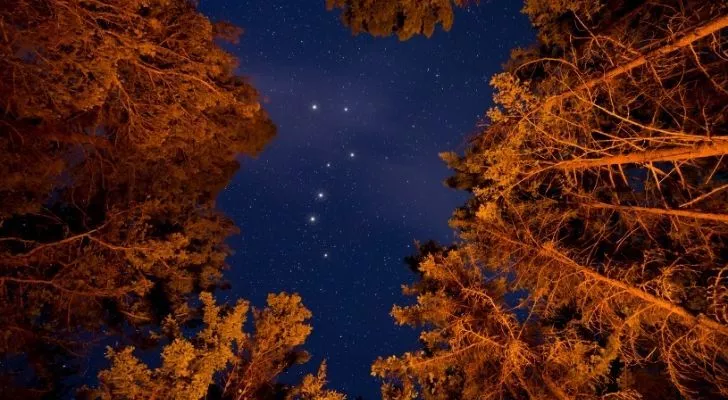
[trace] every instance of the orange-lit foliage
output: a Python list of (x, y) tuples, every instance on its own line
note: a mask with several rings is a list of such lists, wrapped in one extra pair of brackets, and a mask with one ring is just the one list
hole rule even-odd
[(307, 323), (312, 314), (301, 304), (300, 296), (284, 294), (269, 295), (266, 308), (254, 311), (254, 333), (248, 334), (243, 331), (249, 307), (248, 302), (240, 301), (224, 314), (208, 292), (200, 295), (203, 303), (203, 319), (205, 326), (194, 338), (189, 339), (182, 336), (180, 327), (173, 318), (166, 319), (164, 328), (170, 342), (161, 352), (162, 366), (152, 369), (133, 355), (134, 348), (128, 347), (120, 351), (108, 350), (107, 356), (113, 365), (99, 374), (101, 384), (98, 388), (84, 390), (86, 397), (97, 399), (125, 399), (130, 400), (155, 399), (164, 400), (232, 399), (239, 400), (275, 398), (280, 395), (291, 400), (344, 400), (344, 395), (323, 388), (326, 382), (326, 364), (322, 364), (317, 375), (306, 375), (299, 386), (276, 385), (275, 378), (294, 363), (308, 360), (300, 348), (312, 329)]
[(0, 324), (0, 349), (6, 356), (21, 352), (35, 367), (34, 385), (49, 391), (62, 368), (55, 354), (79, 350), (73, 338), (80, 332), (98, 333), (157, 322), (170, 312), (175, 320), (187, 319), (189, 296), (220, 284), (228, 249), (224, 241), (236, 228), (214, 209), (214, 199), (236, 171), (238, 154), (256, 155), (276, 132), (258, 102), (255, 90), (234, 72), (237, 61), (215, 44), (216, 38), (232, 39), (237, 31), (226, 24), (212, 24), (187, 0), (11, 0), (0, 2), (0, 177)]
[(466, 0), (432, 0), (428, 1), (414, 0), (325, 0), (328, 10), (337, 9), (342, 9), (342, 21), (351, 29), (354, 34), (367, 33), (376, 36), (389, 36), (395, 33), (400, 40), (407, 40), (417, 35), (431, 36), (439, 24), (445, 31), (450, 30), (454, 20), (454, 6), (461, 7), (472, 1)]
[(496, 105), (464, 156), (448, 153), (442, 156), (456, 172), (449, 184), (473, 192), (473, 198), (450, 221), (464, 240), (458, 249), (426, 259), (421, 265), (423, 280), (406, 292), (419, 296), (417, 305), (393, 310), (398, 323), (426, 324), (423, 351), (378, 361), (372, 371), (385, 379), (384, 393), (387, 398), (516, 398), (718, 398), (728, 396), (728, 213), (728, 137), (728, 5), (723, 2), (685, 1), (581, 1), (553, 2), (530, 0), (525, 5), (540, 32), (539, 48), (515, 51), (506, 71), (493, 78)]

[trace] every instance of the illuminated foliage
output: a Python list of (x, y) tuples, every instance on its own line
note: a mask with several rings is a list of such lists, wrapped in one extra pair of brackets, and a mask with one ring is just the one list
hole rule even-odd
[(98, 389), (87, 389), (85, 394), (90, 398), (107, 399), (153, 399), (195, 400), (203, 398), (234, 399), (238, 400), (267, 398), (275, 395), (275, 390), (286, 392), (286, 398), (305, 400), (343, 400), (344, 396), (333, 391), (324, 389), (326, 368), (324, 363), (316, 376), (307, 375), (299, 386), (284, 388), (275, 386), (275, 380), (298, 356), (299, 348), (311, 331), (307, 321), (312, 314), (301, 304), (300, 296), (284, 294), (268, 296), (268, 306), (262, 310), (254, 310), (255, 328), (253, 334), (246, 334), (243, 329), (248, 309), (248, 303), (240, 300), (235, 307), (223, 313), (209, 293), (202, 293), (204, 328), (191, 340), (181, 336), (179, 327), (172, 318), (167, 319), (165, 329), (170, 335), (170, 343), (164, 347), (161, 355), (162, 363), (160, 367), (152, 369), (132, 354), (134, 350), (131, 346), (117, 352), (109, 348), (107, 356), (112, 362), (112, 367), (99, 373), (100, 385)]
[[(616, 10), (615, 14), (627, 11), (628, 6), (624, 0), (615, 1), (593, 0), (526, 0), (523, 12), (529, 15), (534, 27), (538, 29), (538, 37), (544, 43), (550, 44), (567, 45), (570, 36), (586, 28), (586, 24), (592, 23), (598, 19), (603, 21), (610, 19), (604, 14)], [(607, 5), (608, 2), (613, 4)]]
[(79, 341), (79, 335), (98, 336), (160, 323), (167, 314), (180, 323), (194, 314), (187, 304), (202, 290), (210, 290), (222, 284), (221, 275), (229, 250), (224, 240), (237, 230), (230, 220), (215, 210), (214, 199), (238, 168), (237, 155), (257, 155), (276, 131), (258, 102), (256, 91), (243, 79), (234, 75), (236, 60), (217, 45), (217, 39), (234, 39), (240, 31), (227, 24), (212, 24), (187, 0), (11, 0), (0, 3), (0, 90), (3, 100), (0, 105), (0, 262), (0, 351), (7, 357), (24, 357), (32, 369), (32, 386), (51, 397), (69, 354), (82, 352), (95, 341)]
[(300, 296), (278, 295), (268, 295), (268, 307), (261, 311), (255, 311), (255, 339), (246, 350), (246, 356), (240, 359), (231, 373), (227, 386), (234, 394), (235, 400), (257, 398), (273, 389), (268, 385), (275, 377), (293, 364), (308, 361), (308, 354), (297, 349), (306, 339), (311, 331), (311, 327), (305, 322), (311, 317), (311, 313), (302, 305)]
[(539, 30), (541, 42), (538, 48), (516, 52), (505, 72), (493, 77), (495, 107), (488, 112), (488, 122), (463, 156), (447, 152), (443, 157), (456, 174), (448, 184), (473, 193), (472, 199), (454, 214), (450, 224), (459, 231), (463, 242), (455, 249), (429, 255), (420, 263), (421, 281), (404, 292), (417, 296), (417, 304), (392, 311), (398, 323), (424, 327), (421, 351), (379, 360), (372, 373), (384, 379), (384, 398), (563, 398), (720, 398), (728, 396), (728, 349), (727, 288), (728, 240), (726, 140), (722, 133), (728, 129), (728, 60), (725, 56), (728, 10), (725, 3), (694, 1), (635, 2), (560, 1), (526, 1), (526, 10)]
[(286, 396), (286, 400), (345, 400), (346, 397), (342, 394), (332, 390), (325, 389), (326, 382), (326, 375), (327, 367), (325, 362), (320, 365), (320, 367), (316, 375), (309, 374), (305, 376), (300, 384), (292, 389)]
[(327, 9), (342, 9), (342, 20), (355, 34), (366, 33), (376, 36), (389, 36), (395, 33), (400, 40), (407, 40), (417, 35), (431, 36), (439, 24), (445, 31), (450, 30), (454, 20), (454, 6), (462, 7), (467, 4), (469, 0), (435, 0), (431, 1), (409, 0), (326, 0)]
[[(248, 309), (248, 303), (240, 302), (226, 315), (221, 315), (210, 294), (205, 292), (201, 297), (203, 305), (205, 328), (191, 341), (181, 337), (173, 337), (171, 343), (166, 346), (162, 352), (162, 366), (152, 370), (133, 355), (133, 347), (129, 347), (117, 352), (109, 348), (107, 356), (112, 362), (112, 367), (99, 373), (101, 387), (95, 397), (106, 399), (133, 399), (156, 398), (185, 399), (195, 400), (204, 397), (212, 383), (215, 374), (224, 370), (235, 359), (234, 349), (241, 347), (246, 339), (242, 329)], [(179, 330), (173, 318), (167, 321), (169, 331), (179, 334)]]

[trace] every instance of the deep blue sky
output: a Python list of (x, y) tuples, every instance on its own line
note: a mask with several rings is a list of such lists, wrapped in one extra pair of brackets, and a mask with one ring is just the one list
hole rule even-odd
[(246, 29), (241, 44), (232, 48), (241, 61), (241, 74), (248, 76), (260, 91), (266, 108), (279, 128), (278, 137), (257, 160), (243, 160), (243, 167), (218, 202), (243, 230), (241, 235), (230, 240), (235, 252), (227, 276), (234, 288), (219, 294), (221, 300), (242, 297), (262, 306), (267, 292), (299, 292), (313, 313), (314, 330), (306, 346), (313, 356), (309, 369), (315, 368), (322, 359), (328, 360), (330, 387), (347, 392), (350, 399), (360, 395), (368, 399), (379, 398), (379, 383), (369, 375), (370, 365), (377, 356), (387, 356), (418, 348), (416, 331), (395, 326), (389, 314), (392, 304), (404, 302), (400, 286), (415, 279), (401, 260), (413, 251), (414, 240), (436, 239), (447, 244), (455, 239), (446, 222), (454, 209), (464, 202), (465, 195), (446, 188), (441, 182), (450, 174), (437, 155), (444, 150), (462, 151), (478, 120), (491, 103), (490, 77), (501, 69), (511, 48), (531, 44), (533, 34), (526, 19), (520, 12), (520, 0), (483, 1), (479, 6), (459, 11), (451, 33), (437, 32), (433, 39), (417, 38), (408, 42), (351, 35), (339, 22), (338, 15), (325, 11), (324, 0), (201, 0), (200, 9), (214, 20), (226, 19)]

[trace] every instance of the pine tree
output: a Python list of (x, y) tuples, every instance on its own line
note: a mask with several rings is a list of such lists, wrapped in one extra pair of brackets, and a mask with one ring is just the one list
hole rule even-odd
[[(574, 318), (576, 310), (565, 306), (547, 318), (536, 316), (534, 305), (521, 289), (506, 273), (478, 265), (483, 257), (475, 247), (462, 246), (456, 249), (443, 250), (425, 255), (420, 264), (421, 279), (415, 284), (405, 288), (405, 293), (417, 297), (416, 305), (394, 308), (392, 314), (398, 324), (428, 327), (419, 336), (424, 349), (397, 357), (380, 358), (372, 367), (372, 374), (384, 380), (382, 392), (385, 399), (408, 399), (412, 398), (435, 399), (471, 398), (486, 399), (545, 399), (592, 398), (616, 385), (615, 368), (619, 354), (614, 338), (602, 337), (596, 340), (584, 323)], [(614, 398), (629, 398), (636, 395), (643, 382), (623, 381), (616, 392), (609, 393)], [(665, 385), (667, 378), (658, 374), (649, 376), (658, 385)], [(658, 392), (662, 399), (677, 398), (675, 391)], [(630, 373), (640, 373), (641, 369), (633, 369)]]
[(94, 389), (86, 388), (83, 393), (86, 397), (96, 399), (157, 399), (192, 400), (217, 398), (239, 400), (273, 398), (280, 390), (288, 399), (315, 400), (344, 400), (344, 395), (323, 388), (326, 382), (326, 364), (322, 364), (317, 375), (306, 375), (299, 386), (281, 388), (275, 383), (276, 378), (291, 365), (290, 360), (296, 360), (301, 346), (312, 330), (307, 323), (312, 314), (301, 304), (300, 296), (284, 294), (269, 295), (266, 308), (253, 311), (255, 329), (250, 335), (243, 331), (249, 308), (248, 302), (240, 301), (226, 312), (220, 308), (209, 293), (203, 293), (200, 298), (203, 304), (204, 328), (192, 339), (185, 338), (180, 327), (173, 317), (166, 319), (164, 328), (171, 342), (161, 352), (162, 366), (151, 368), (135, 356), (133, 346), (116, 351), (108, 348), (107, 357), (111, 362), (111, 367), (99, 373), (100, 386)]
[[(377, 362), (373, 372), (385, 378), (384, 394), (391, 398), (480, 398), (478, 393), (494, 398), (679, 398), (714, 398), (728, 396), (728, 332), (726, 282), (728, 226), (725, 211), (728, 167), (723, 157), (728, 153), (722, 134), (728, 127), (728, 64), (722, 50), (727, 46), (728, 8), (724, 3), (693, 1), (637, 2), (607, 1), (549, 2), (529, 0), (525, 8), (539, 30), (540, 46), (515, 52), (504, 73), (493, 77), (496, 107), (488, 112), (488, 123), (463, 156), (447, 152), (443, 157), (457, 174), (448, 183), (474, 194), (466, 206), (456, 211), (450, 224), (462, 234), (457, 255), (423, 262), (424, 279), (411, 292), (418, 296), (418, 305), (410, 308), (417, 320), (395, 308), (397, 322), (437, 327), (423, 334), (424, 351)], [(520, 302), (508, 302), (509, 296), (482, 283), (505, 278), (507, 291), (524, 297)], [(488, 310), (472, 304), (479, 295), (493, 304)], [(455, 331), (463, 322), (469, 321), (472, 333)], [(467, 272), (476, 277), (465, 280), (451, 281)]]
[[(216, 211), (214, 201), (238, 168), (237, 155), (257, 155), (276, 131), (258, 101), (256, 91), (242, 78), (235, 75), (237, 61), (217, 44), (217, 39), (233, 39), (239, 31), (227, 24), (212, 24), (187, 0), (128, 1), (124, 0), (11, 0), (0, 3), (0, 92), (3, 99), (0, 105), (0, 240), (0, 352), (7, 357), (25, 357), (35, 390), (54, 397), (62, 364), (73, 365), (66, 357), (84, 352), (93, 341), (79, 340), (79, 335), (98, 336), (160, 323), (168, 314), (181, 323), (195, 313), (187, 304), (200, 292), (224, 284), (221, 273), (229, 250), (224, 240), (237, 231), (230, 220)], [(3, 371), (16, 375), (9, 365), (3, 362)]]

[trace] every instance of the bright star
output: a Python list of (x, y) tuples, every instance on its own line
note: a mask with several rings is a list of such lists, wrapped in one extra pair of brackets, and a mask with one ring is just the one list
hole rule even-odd
[(317, 219), (316, 216), (310, 216), (309, 218), (309, 222), (314, 223), (318, 220)]
[(349, 154), (350, 158), (354, 158), (355, 157), (355, 153), (353, 152), (352, 152)]
[(331, 163), (326, 163), (326, 167), (329, 168), (331, 167)]
[(323, 256), (324, 258), (328, 258), (329, 254), (328, 256), (328, 253), (324, 253)]
[(311, 109), (315, 111), (316, 110), (318, 109), (318, 105), (317, 104), (313, 104), (311, 107)]
[(325, 196), (326, 195), (322, 192), (319, 192), (317, 195), (317, 196), (319, 199), (323, 199)]
[(344, 107), (344, 112), (348, 112), (349, 110), (349, 108), (348, 107)]

